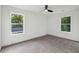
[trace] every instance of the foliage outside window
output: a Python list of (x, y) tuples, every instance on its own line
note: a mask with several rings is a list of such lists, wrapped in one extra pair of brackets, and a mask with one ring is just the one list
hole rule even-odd
[(63, 31), (70, 32), (71, 30), (71, 17), (69, 16), (67, 17), (62, 17), (61, 20), (61, 31)]
[(11, 32), (14, 33), (23, 33), (23, 15), (12, 13), (11, 16)]

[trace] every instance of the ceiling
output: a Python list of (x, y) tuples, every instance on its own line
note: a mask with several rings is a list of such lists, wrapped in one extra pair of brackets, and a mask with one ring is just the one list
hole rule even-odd
[[(69, 11), (75, 9), (79, 8), (79, 5), (49, 5), (48, 9), (50, 9), (54, 11), (53, 13), (60, 13)], [(24, 10), (36, 12), (44, 12), (44, 7), (46, 6), (42, 5), (12, 5), (10, 6), (14, 7)]]

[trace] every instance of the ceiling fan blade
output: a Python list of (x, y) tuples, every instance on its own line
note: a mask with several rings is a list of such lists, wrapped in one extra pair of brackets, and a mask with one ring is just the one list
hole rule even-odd
[(48, 12), (54, 12), (52, 10), (48, 10)]
[(48, 9), (48, 5), (45, 5), (45, 9)]

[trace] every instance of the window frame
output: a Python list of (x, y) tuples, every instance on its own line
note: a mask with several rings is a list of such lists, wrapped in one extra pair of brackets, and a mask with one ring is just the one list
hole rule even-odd
[[(64, 16), (66, 17), (70, 17), (70, 23), (63, 24), (62, 22), (62, 18), (63, 18), (65, 17), (61, 17), (61, 32), (69, 32), (70, 34), (71, 30), (71, 16)], [(70, 26), (69, 30), (70, 29), (69, 31), (63, 30), (62, 29), (62, 25), (69, 25)]]
[[(25, 15), (22, 13), (15, 12), (11, 12), (10, 15), (10, 33), (12, 34), (24, 34), (25, 32)], [(21, 33), (16, 32), (14, 33), (12, 31), (12, 24), (11, 20), (12, 22), (11, 16), (12, 18), (12, 14), (22, 15), (23, 17), (23, 32)]]

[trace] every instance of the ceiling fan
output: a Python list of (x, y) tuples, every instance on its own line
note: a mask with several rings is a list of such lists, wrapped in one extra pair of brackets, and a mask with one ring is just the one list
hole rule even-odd
[(48, 5), (45, 5), (45, 12), (55, 12), (52, 10), (48, 9)]

